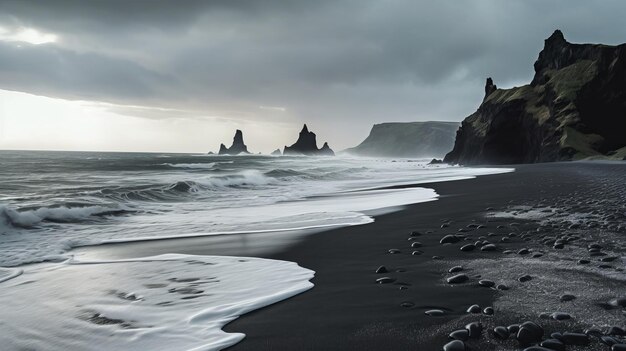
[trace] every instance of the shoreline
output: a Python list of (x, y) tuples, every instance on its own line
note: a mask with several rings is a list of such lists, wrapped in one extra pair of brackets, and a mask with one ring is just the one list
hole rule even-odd
[[(375, 222), (366, 225), (340, 228), (315, 234), (279, 252), (262, 257), (296, 262), (301, 266), (315, 271), (314, 288), (303, 294), (242, 316), (225, 327), (224, 331), (245, 333), (247, 338), (227, 350), (344, 350), (348, 349), (439, 350), (449, 341), (447, 334), (472, 321), (482, 322), (487, 330), (497, 324), (520, 323), (528, 319), (552, 328), (559, 327), (582, 331), (583, 326), (591, 326), (581, 314), (565, 322), (543, 321), (537, 311), (520, 311), (516, 314), (507, 303), (506, 295), (524, 299), (529, 297), (513, 276), (507, 276), (505, 283), (511, 286), (511, 292), (481, 287), (476, 283), (483, 274), (499, 283), (498, 271), (489, 268), (499, 261), (524, 267), (526, 258), (535, 265), (546, 260), (565, 260), (560, 256), (553, 256), (549, 248), (537, 247), (533, 233), (539, 226), (538, 221), (506, 218), (486, 218), (489, 207), (494, 211), (508, 209), (512, 206), (544, 202), (557, 205), (576, 191), (592, 197), (606, 195), (597, 191), (596, 177), (606, 173), (606, 184), (619, 184), (620, 174), (626, 174), (626, 163), (575, 162), (516, 166), (516, 172), (483, 176), (458, 182), (424, 183), (418, 185), (434, 189), (440, 196), (437, 201), (413, 204), (400, 211), (375, 217)], [(503, 350), (518, 349), (517, 341), (494, 342), (486, 331), (482, 340), (467, 345), (483, 350)], [(469, 284), (446, 285), (447, 270), (460, 263), (468, 267)], [(480, 237), (494, 242), (498, 248), (495, 252), (483, 252), (477, 249), (471, 252), (458, 251), (460, 245), (473, 242)], [(458, 244), (442, 245), (438, 242), (444, 235), (462, 233), (472, 239)], [(468, 314), (464, 311), (472, 304), (495, 308), (495, 316)], [(445, 313), (440, 317), (426, 316), (424, 311), (438, 308)], [(396, 280), (390, 284), (376, 284), (376, 280), (384, 275)], [(515, 252), (526, 247), (538, 255), (518, 256)], [(589, 306), (570, 307), (565, 305), (561, 309), (579, 312)], [(548, 268), (545, 273), (548, 277), (564, 267)], [(376, 268), (385, 265), (389, 273), (375, 274)], [(483, 224), (483, 229), (467, 229), (471, 224)], [(618, 293), (608, 288), (605, 299)], [(412, 230), (422, 234), (409, 241)], [(410, 248), (413, 241), (421, 241), (421, 247)], [(389, 249), (400, 249), (400, 254), (389, 254)], [(514, 258), (502, 253), (506, 249), (514, 253)], [(597, 272), (588, 272), (593, 279), (597, 279)], [(616, 323), (614, 318), (607, 318), (606, 323)], [(512, 233), (505, 243), (498, 241)], [(421, 255), (411, 255), (416, 250), (423, 251)], [(553, 228), (557, 232), (564, 228)]]

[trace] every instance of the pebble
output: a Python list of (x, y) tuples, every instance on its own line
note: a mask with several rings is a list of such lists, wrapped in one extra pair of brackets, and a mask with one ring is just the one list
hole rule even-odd
[(465, 351), (466, 349), (464, 342), (459, 340), (453, 340), (443, 346), (443, 351)]
[(422, 246), (422, 243), (420, 242), (416, 241), (412, 243), (411, 246), (413, 248), (418, 248)]
[(461, 266), (455, 266), (451, 268), (447, 271), (450, 273), (454, 273), (459, 272), (463, 270), (463, 267)]
[(599, 337), (604, 334), (603, 333), (602, 330), (598, 329), (599, 328), (591, 327), (593, 328), (589, 328), (583, 331), (583, 333), (589, 336), (594, 336)]
[(516, 337), (519, 342), (522, 346), (527, 345), (538, 342), (542, 339), (544, 332), (542, 328), (533, 322), (528, 321), (521, 324), (517, 333)]
[(551, 318), (555, 320), (566, 320), (571, 319), (571, 315), (567, 314), (569, 313), (559, 312), (555, 312), (551, 314)]
[(519, 330), (519, 326), (518, 324), (515, 324), (507, 326), (507, 330), (512, 334), (517, 334), (517, 333)]
[(565, 294), (560, 297), (560, 301), (563, 302), (571, 301), (575, 299), (577, 297), (571, 294)]
[(590, 341), (588, 335), (582, 333), (578, 333), (564, 332), (562, 338), (562, 342), (568, 345), (585, 345), (589, 344)]
[(379, 284), (387, 284), (392, 283), (396, 280), (394, 278), (388, 277), (384, 277), (376, 279), (376, 282)]
[(551, 350), (560, 351), (565, 351), (565, 345), (560, 341), (556, 339), (548, 339), (541, 342), (540, 346)]
[(626, 308), (626, 297), (620, 297), (622, 298), (617, 298), (610, 301), (609, 304), (610, 305), (614, 307), (619, 307)]
[(466, 311), (467, 313), (471, 313), (476, 314), (481, 313), (481, 309), (479, 305), (475, 304), (473, 305), (471, 305)]
[(526, 282), (531, 280), (533, 278), (529, 275), (524, 275), (518, 278), (519, 283), (520, 282)]
[(524, 249), (520, 249), (517, 253), (520, 255), (526, 255), (530, 253), (530, 251), (526, 248), (522, 248)]
[(391, 254), (398, 254), (402, 252), (398, 249), (390, 249), (387, 251)]
[(477, 247), (473, 244), (466, 244), (461, 247), (460, 250), (466, 252), (472, 251)]
[(431, 309), (433, 310), (429, 310), (425, 311), (425, 314), (429, 316), (436, 317), (442, 316), (446, 314), (445, 313), (443, 310), (437, 309)]
[(498, 284), (496, 287), (497, 290), (501, 290), (504, 291), (509, 290), (509, 287), (507, 285), (503, 284)]
[(608, 336), (601, 336), (600, 341), (601, 339), (601, 342), (609, 346), (622, 343), (620, 341), (612, 337)]
[(590, 262), (589, 260), (585, 259), (580, 259), (579, 261), (578, 259), (578, 264), (589, 264)]
[(463, 330), (456, 330), (449, 334), (449, 338), (457, 340), (465, 341), (469, 339), (469, 331), (465, 329), (461, 329)]
[(452, 243), (456, 243), (460, 241), (461, 240), (460, 237), (459, 237), (455, 235), (446, 235), (440, 240), (440, 244)]
[(622, 336), (626, 335), (626, 331), (623, 329), (619, 327), (615, 326), (612, 326), (607, 333), (609, 335), (615, 335)]
[(386, 267), (384, 266), (380, 266), (376, 271), (377, 274), (386, 273), (388, 273), (388, 271)]
[(472, 338), (478, 338), (481, 336), (483, 328), (482, 324), (478, 322), (473, 322), (466, 325), (465, 328), (469, 333), (469, 337)]
[(626, 344), (615, 344), (611, 347), (611, 351), (626, 351)]
[(493, 244), (487, 244), (481, 247), (481, 251), (487, 251), (485, 252), (495, 251), (497, 247)]
[(409, 234), (413, 237), (417, 236), (421, 236), (422, 234), (419, 232), (417, 231), (413, 231)]
[(410, 308), (415, 306), (415, 304), (411, 302), (404, 302), (400, 304), (401, 307)]
[(479, 280), (478, 284), (481, 286), (490, 288), (494, 286), (495, 286), (495, 282), (491, 281), (492, 280), (482, 279), (484, 280)]
[(494, 335), (499, 339), (500, 339), (504, 340), (509, 338), (510, 334), (507, 328), (503, 326), (498, 326), (493, 329), (493, 331)]
[(412, 255), (422, 255), (424, 252), (420, 250), (416, 250), (412, 252)]
[(447, 279), (448, 284), (456, 284), (463, 283), (469, 280), (469, 277), (465, 274), (458, 274), (448, 278)]
[(553, 350), (539, 346), (532, 346), (527, 348), (526, 348), (522, 351), (555, 351)]
[(491, 307), (487, 307), (483, 310), (483, 314), (488, 315), (493, 315), (494, 313), (494, 309)]

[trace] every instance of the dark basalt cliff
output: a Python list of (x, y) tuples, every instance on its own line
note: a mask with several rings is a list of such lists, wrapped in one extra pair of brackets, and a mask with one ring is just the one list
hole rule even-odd
[(456, 122), (443, 122), (431, 121), (429, 122), (387, 123), (377, 124), (373, 126), (368, 136), (362, 143), (355, 147), (345, 150), (351, 154), (381, 157), (436, 157), (441, 158), (452, 149), (455, 139), (455, 133), (459, 127), (460, 123)]
[(234, 137), (233, 142), (230, 148), (228, 148), (223, 144), (220, 145), (219, 155), (232, 155), (245, 154), (249, 154), (247, 147), (244, 143), (243, 139), (243, 135), (241, 130), (237, 130)]
[(333, 156), (335, 155), (326, 142), (321, 149), (317, 149), (316, 137), (315, 133), (309, 131), (305, 123), (304, 127), (299, 134), (299, 138), (293, 145), (284, 147), (283, 155), (314, 155)]
[(444, 159), (448, 163), (471, 164), (485, 163), (505, 164), (544, 162), (579, 159), (589, 157), (608, 157), (623, 160), (626, 156), (626, 44), (611, 46), (595, 44), (573, 44), (566, 41), (561, 31), (557, 30), (545, 41), (545, 45), (534, 65), (535, 74), (531, 84), (510, 89), (497, 89), (490, 77), (487, 81), (484, 100), (476, 112), (465, 119), (457, 133), (454, 148)]

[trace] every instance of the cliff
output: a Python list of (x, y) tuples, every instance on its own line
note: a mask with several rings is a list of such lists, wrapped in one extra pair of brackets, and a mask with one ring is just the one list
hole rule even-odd
[(316, 136), (315, 133), (309, 131), (305, 123), (302, 129), (297, 140), (293, 145), (284, 147), (283, 155), (310, 155), (333, 156), (335, 155), (326, 142), (321, 149), (317, 148)]
[(244, 143), (243, 139), (243, 135), (241, 130), (237, 130), (234, 137), (233, 142), (230, 148), (228, 148), (223, 144), (220, 145), (219, 155), (232, 155), (245, 154), (249, 154), (247, 147)]
[(623, 159), (626, 154), (626, 44), (615, 46), (595, 44), (573, 44), (566, 41), (561, 31), (557, 30), (548, 38), (534, 65), (535, 75), (530, 84), (510, 89), (498, 89), (489, 77), (485, 89), (485, 96), (477, 111), (465, 119), (457, 133), (454, 148), (444, 159), (448, 163), (471, 164), (485, 163), (502, 164), (527, 163), (572, 160), (590, 157), (609, 157)]
[(442, 122), (433, 121), (429, 122), (389, 123), (377, 124), (373, 126), (367, 138), (356, 147), (345, 150), (348, 153), (365, 156), (388, 157), (434, 157), (441, 158), (453, 148), (455, 138), (455, 134), (460, 124), (457, 122)]

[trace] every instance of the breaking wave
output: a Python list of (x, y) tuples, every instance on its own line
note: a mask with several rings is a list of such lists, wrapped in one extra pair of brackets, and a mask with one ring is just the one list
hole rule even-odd
[(191, 180), (181, 180), (168, 183), (154, 184), (131, 187), (126, 187), (104, 188), (98, 192), (105, 197), (123, 202), (132, 201), (179, 201), (187, 199), (191, 195), (201, 195), (205, 192), (211, 192), (228, 190), (230, 188), (252, 188), (276, 183), (276, 179), (266, 176), (258, 171), (250, 170), (241, 172), (237, 174), (220, 176), (212, 176)]
[(38, 226), (43, 222), (62, 223), (77, 223), (96, 219), (109, 216), (117, 216), (127, 214), (133, 211), (119, 207), (112, 207), (99, 205), (89, 206), (70, 207), (66, 206), (50, 207), (42, 207), (34, 209), (22, 210), (17, 210), (5, 205), (0, 205), (0, 233), (8, 230), (12, 228), (32, 228)]
[(170, 163), (165, 163), (161, 165), (168, 166), (174, 168), (195, 169), (212, 169), (216, 166), (217, 162), (211, 162), (209, 163), (178, 163), (174, 164)]

